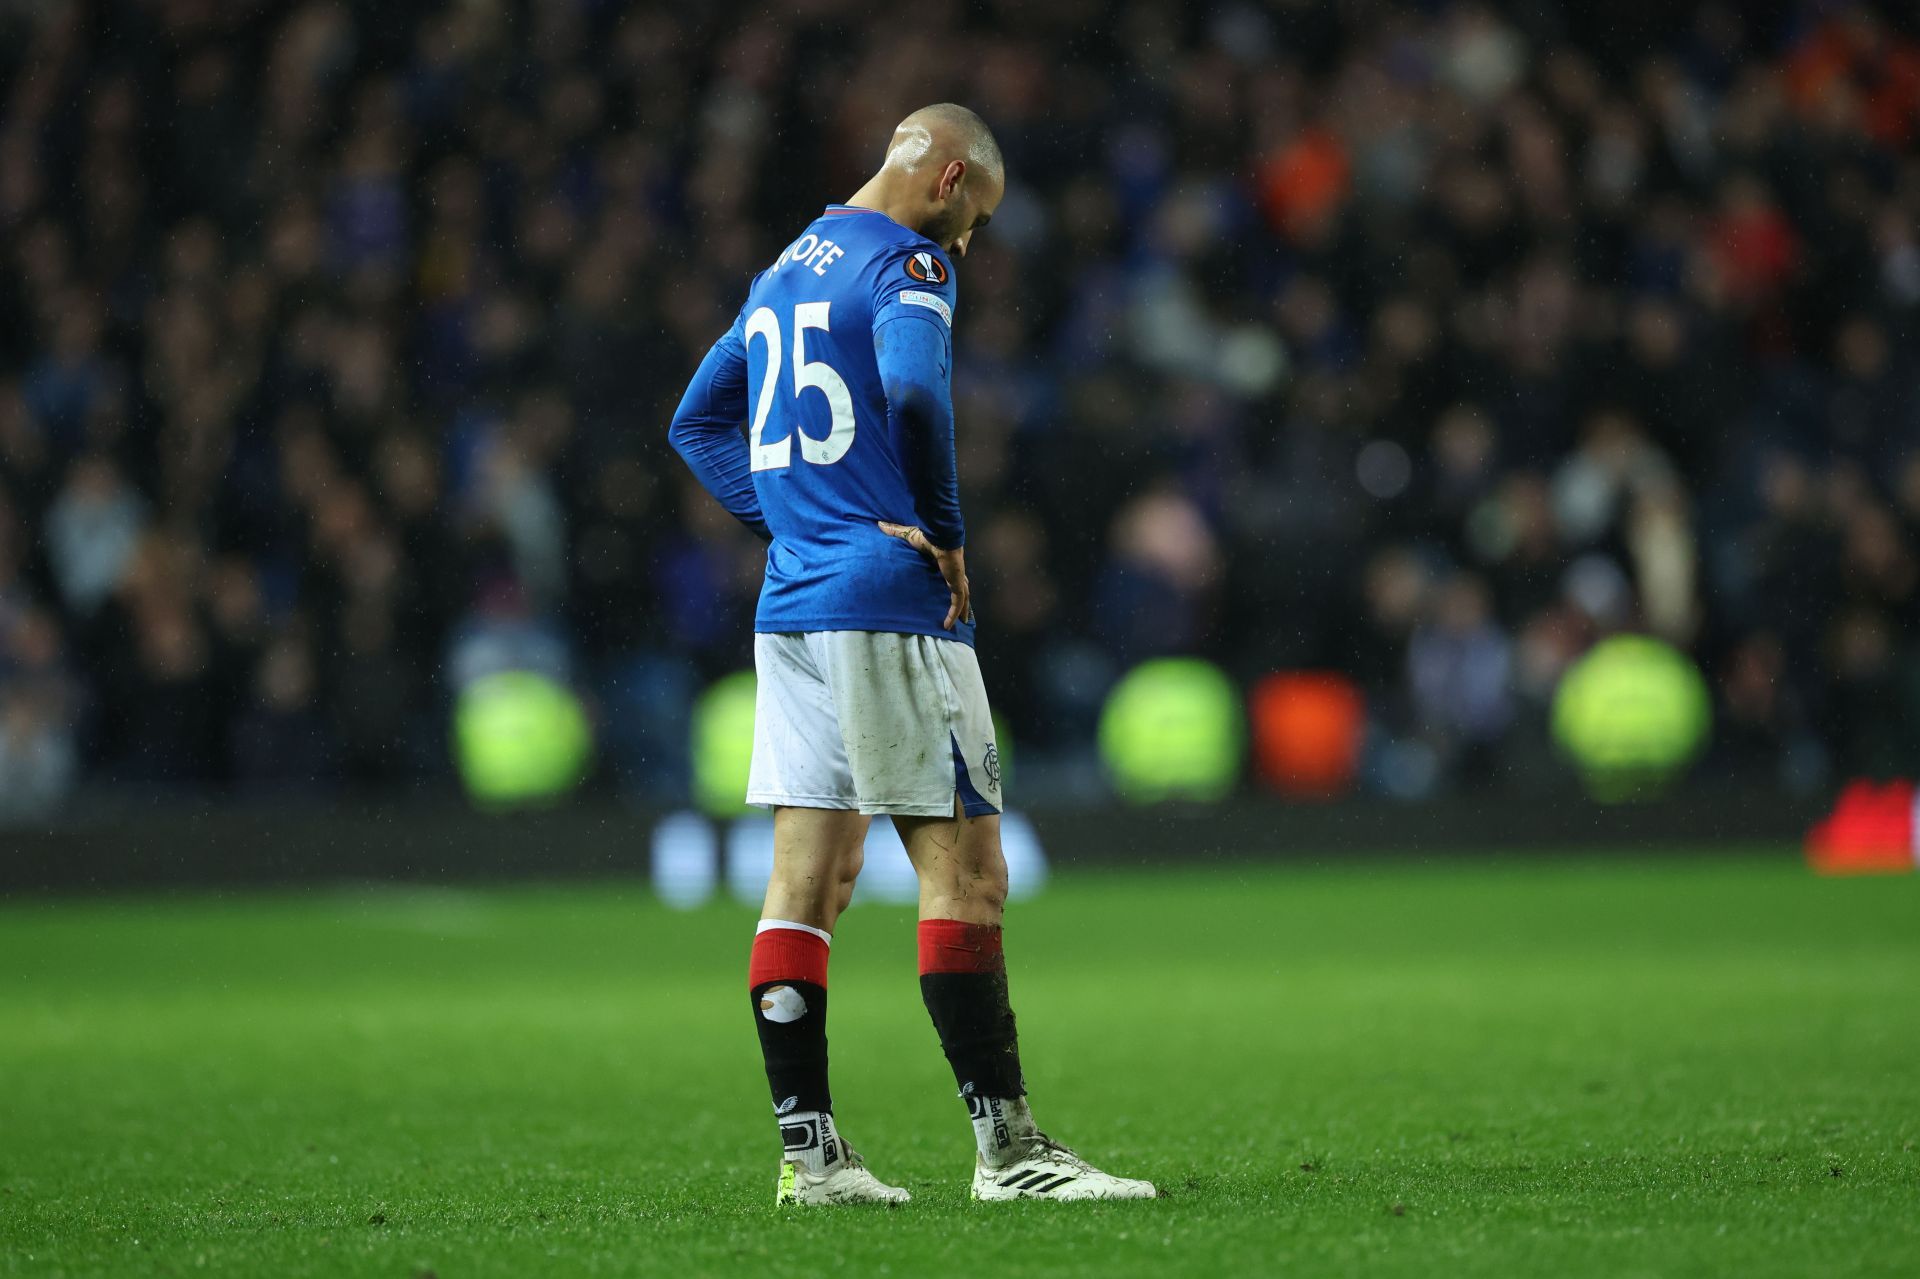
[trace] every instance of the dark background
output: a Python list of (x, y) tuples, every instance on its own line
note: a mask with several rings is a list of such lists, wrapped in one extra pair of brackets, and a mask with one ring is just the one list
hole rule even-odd
[(1011, 169), (1007, 201), (959, 271), (955, 392), (983, 665), (1021, 762), (1015, 803), (1103, 799), (1092, 734), (1104, 693), (1132, 662), (1170, 652), (1214, 659), (1241, 683), (1289, 667), (1347, 671), (1368, 698), (1362, 796), (1552, 796), (1570, 783), (1546, 736), (1547, 701), (1564, 669), (1602, 635), (1645, 630), (1693, 654), (1713, 690), (1716, 730), (1693, 784), (1816, 798), (1848, 775), (1911, 772), (1920, 753), (1920, 360), (1920, 45), (1910, 7), (1849, 4), (1046, 3), (271, 3), (157, 1), (0, 7), (0, 816), (37, 821), (128, 798), (187, 802), (452, 792), (450, 698), (478, 673), (517, 666), (565, 679), (588, 701), (602, 744), (593, 789), (662, 805), (685, 796), (687, 707), (709, 680), (745, 665), (761, 547), (698, 492), (663, 440), (672, 404), (757, 268), (876, 166), (894, 121), (929, 100), (965, 101), (996, 127)]

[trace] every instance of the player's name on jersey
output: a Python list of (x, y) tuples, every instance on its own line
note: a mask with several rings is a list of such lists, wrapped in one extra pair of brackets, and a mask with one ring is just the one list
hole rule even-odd
[(789, 264), (796, 263), (812, 269), (816, 275), (824, 277), (828, 268), (838, 259), (844, 255), (844, 250), (833, 241), (809, 233), (800, 237), (779, 256), (769, 270), (776, 273)]

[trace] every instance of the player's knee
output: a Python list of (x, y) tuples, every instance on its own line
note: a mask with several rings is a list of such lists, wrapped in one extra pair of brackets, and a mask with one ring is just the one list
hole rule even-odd
[(856, 846), (841, 859), (836, 887), (839, 909), (844, 910), (850, 903), (857, 879), (864, 865), (864, 848)]
[(983, 867), (976, 883), (976, 894), (985, 903), (997, 910), (1004, 908), (1008, 894), (1008, 878), (1004, 861), (996, 858), (993, 864)]
[[(792, 911), (809, 914), (820, 909), (832, 900), (836, 884), (827, 877), (812, 872), (804, 866), (783, 866), (776, 864), (770, 879), (768, 899), (769, 907), (777, 917), (789, 917)], [(787, 915), (783, 915), (775, 903), (789, 903)]]
[(975, 852), (973, 856), (955, 860), (952, 864), (947, 891), (950, 896), (997, 910), (1004, 907), (1008, 891), (1007, 865), (996, 842)]
[(1008, 869), (999, 838), (996, 819), (992, 819), (993, 824), (975, 844), (974, 872), (982, 883), (993, 886), (1002, 899), (1006, 896), (1008, 881)]

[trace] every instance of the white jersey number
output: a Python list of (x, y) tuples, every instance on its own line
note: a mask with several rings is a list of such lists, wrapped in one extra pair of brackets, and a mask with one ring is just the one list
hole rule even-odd
[(755, 472), (789, 467), (793, 437), (798, 434), (802, 457), (811, 464), (826, 465), (840, 461), (852, 444), (856, 428), (850, 392), (840, 374), (824, 361), (808, 362), (805, 352), (805, 332), (809, 329), (829, 330), (829, 302), (798, 303), (793, 309), (794, 398), (807, 388), (817, 389), (827, 398), (832, 423), (826, 438), (816, 438), (798, 430), (769, 444), (763, 438), (783, 360), (780, 322), (772, 309), (762, 306), (749, 315), (744, 332), (749, 343), (756, 335), (765, 341), (767, 354), (765, 376), (759, 393), (750, 430), (750, 468)]

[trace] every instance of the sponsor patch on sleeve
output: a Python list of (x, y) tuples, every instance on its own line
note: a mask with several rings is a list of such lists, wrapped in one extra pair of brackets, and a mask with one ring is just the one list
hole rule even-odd
[(935, 294), (916, 290), (903, 290), (897, 295), (900, 302), (904, 304), (922, 306), (936, 311), (950, 328), (952, 323), (951, 308), (947, 301)]

